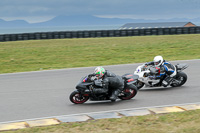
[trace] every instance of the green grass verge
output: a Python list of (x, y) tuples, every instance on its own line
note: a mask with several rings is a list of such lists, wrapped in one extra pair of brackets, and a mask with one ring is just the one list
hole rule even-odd
[(106, 65), (122, 64), (143, 62), (152, 61), (153, 57), (157, 55), (162, 55), (165, 59), (170, 60), (177, 60), (196, 59), (200, 58), (199, 50), (200, 52), (200, 34), (194, 34), (192, 35), (176, 35), (154, 36), (144, 36), (122, 37), (95, 38), (66, 39), (40, 40), (23, 41), (7, 42), (0, 42), (0, 73), (8, 73), (29, 71), (33, 71), (55, 69), (67, 68)]
[(194, 110), (192, 111), (187, 111), (183, 112), (166, 114), (152, 115), (141, 116), (129, 117), (123, 117), (119, 119), (115, 118), (111, 119), (107, 119), (93, 120), (85, 122), (61, 123), (63, 124), (57, 125), (44, 127), (40, 127), (28, 128), (15, 131), (9, 131), (4, 133), (52, 133), (50, 132), (57, 133), (199, 133), (200, 131), (200, 120), (199, 118), (200, 114), (200, 110)]

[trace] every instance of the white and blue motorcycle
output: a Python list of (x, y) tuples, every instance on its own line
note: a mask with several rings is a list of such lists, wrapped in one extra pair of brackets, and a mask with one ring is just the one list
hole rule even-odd
[[(144, 85), (148, 87), (161, 87), (162, 85), (162, 81), (164, 80), (156, 78), (160, 73), (160, 68), (150, 65), (149, 66), (145, 66), (145, 64), (142, 65), (138, 66), (135, 71), (134, 74), (139, 76), (138, 81), (136, 84), (136, 85), (139, 91)], [(176, 76), (175, 76), (169, 85), (173, 87), (177, 87), (181, 86), (186, 83), (187, 79), (187, 75), (183, 72), (181, 72), (189, 66), (186, 64), (178, 64), (176, 65), (175, 65), (177, 72)]]

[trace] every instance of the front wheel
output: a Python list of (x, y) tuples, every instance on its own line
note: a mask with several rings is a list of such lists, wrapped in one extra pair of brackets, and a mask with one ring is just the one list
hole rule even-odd
[(85, 102), (89, 99), (89, 96), (85, 96), (80, 94), (80, 92), (76, 91), (75, 91), (71, 93), (70, 97), (70, 101), (73, 103), (77, 104), (81, 104)]
[(118, 96), (120, 100), (121, 99), (124, 100), (128, 100), (134, 97), (137, 93), (137, 87), (133, 85), (131, 87), (127, 87), (123, 90), (122, 95)]
[(187, 76), (184, 72), (180, 72), (178, 73), (177, 74), (175, 79), (176, 81), (177, 79), (178, 83), (172, 83), (171, 86), (174, 87), (178, 87), (183, 85), (183, 83), (184, 85), (187, 80)]
[(144, 85), (144, 83), (139, 81), (138, 81), (136, 85), (136, 86), (138, 90), (142, 88)]

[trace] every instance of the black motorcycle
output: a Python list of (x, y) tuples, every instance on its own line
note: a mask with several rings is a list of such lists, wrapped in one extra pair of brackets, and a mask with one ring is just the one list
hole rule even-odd
[[(92, 101), (110, 100), (109, 98), (111, 95), (113, 90), (109, 89), (108, 93), (102, 94), (94, 93), (95, 88), (99, 88), (102, 87), (102, 81), (101, 79), (97, 79), (96, 80), (95, 75), (92, 74), (87, 76), (81, 78), (81, 79), (77, 85), (76, 88), (76, 90), (72, 92), (70, 96), (70, 100), (72, 103), (79, 104), (85, 103), (86, 101), (90, 99)], [(124, 86), (123, 90), (119, 93), (118, 98), (122, 100), (128, 100), (134, 97), (137, 93), (137, 88), (134, 84), (137, 82), (138, 76), (133, 74), (126, 74), (122, 76), (122, 78), (124, 82)]]

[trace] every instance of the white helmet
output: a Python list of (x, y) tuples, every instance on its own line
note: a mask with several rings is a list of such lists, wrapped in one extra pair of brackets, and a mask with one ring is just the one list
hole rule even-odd
[(157, 68), (158, 67), (163, 63), (163, 57), (161, 56), (155, 56), (154, 59), (154, 64)]

